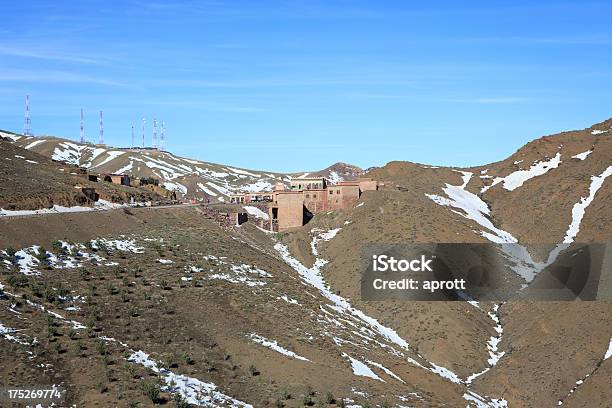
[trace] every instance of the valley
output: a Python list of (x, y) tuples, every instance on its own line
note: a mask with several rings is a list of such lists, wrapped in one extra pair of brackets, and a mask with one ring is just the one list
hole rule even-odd
[[(24, 137), (3, 131), (0, 158), (3, 167), (0, 203), (0, 261), (0, 351), (2, 376), (12, 386), (25, 384), (60, 385), (66, 389), (64, 406), (137, 406), (300, 407), (304, 406), (371, 407), (457, 407), (608, 406), (612, 381), (612, 300), (584, 301), (420, 302), (361, 300), (361, 248), (370, 244), (491, 242), (506, 250), (509, 271), (526, 287), (571, 243), (608, 243), (612, 235), (612, 118), (590, 128), (537, 138), (503, 161), (470, 168), (448, 168), (396, 161), (367, 171), (340, 164), (321, 171), (287, 174), (237, 168), (174, 156), (168, 152), (83, 145), (55, 137)], [(260, 228), (253, 217), (239, 225), (226, 225), (206, 216), (206, 211), (227, 202), (235, 192), (262, 192), (300, 177), (322, 176), (334, 183), (366, 176), (379, 182), (379, 190), (363, 192), (353, 205), (317, 213), (306, 225), (277, 233)], [(87, 183), (76, 172), (79, 167), (102, 173), (125, 173), (134, 178), (157, 177), (164, 189), (154, 190), (97, 182), (95, 186), (109, 206), (99, 211), (61, 211), (57, 208), (91, 207), (78, 193)], [(177, 204), (143, 207), (129, 204), (129, 197), (136, 196), (135, 203), (168, 199), (165, 192), (177, 192)], [(54, 213), (14, 214), (7, 211), (34, 211), (55, 208)]]

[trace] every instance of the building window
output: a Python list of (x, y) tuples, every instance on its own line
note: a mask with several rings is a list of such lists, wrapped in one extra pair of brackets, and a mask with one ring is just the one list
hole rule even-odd
[(313, 194), (313, 198), (316, 199), (317, 197), (317, 195), (315, 194)]
[(309, 194), (307, 194), (304, 196), (308, 199), (309, 198)]
[(330, 190), (330, 194), (333, 194), (333, 190)]

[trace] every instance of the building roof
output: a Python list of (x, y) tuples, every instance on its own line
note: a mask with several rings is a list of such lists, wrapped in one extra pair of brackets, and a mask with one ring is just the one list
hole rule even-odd
[(291, 182), (298, 181), (310, 181), (314, 180), (319, 181), (326, 179), (324, 176), (318, 176), (316, 177), (299, 177), (293, 178), (292, 177)]

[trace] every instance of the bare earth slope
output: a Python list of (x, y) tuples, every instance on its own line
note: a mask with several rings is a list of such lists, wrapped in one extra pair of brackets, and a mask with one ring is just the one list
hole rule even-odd
[[(607, 121), (583, 131), (568, 132), (536, 140), (501, 162), (469, 169), (440, 168), (397, 161), (367, 173), (385, 184), (378, 192), (365, 192), (354, 208), (318, 214), (306, 227), (282, 234), (266, 234), (249, 223), (226, 230), (203, 217), (201, 207), (151, 208), (0, 219), (0, 319), (0, 356), (5, 363), (0, 379), (11, 384), (59, 383), (68, 389), (67, 402), (81, 406), (150, 406), (152, 402), (180, 406), (185, 401), (198, 406), (340, 406), (352, 406), (471, 407), (610, 406), (612, 377), (612, 302), (584, 302), (367, 302), (360, 299), (361, 247), (369, 243), (454, 242), (501, 242), (558, 244), (563, 241), (608, 242), (612, 236), (610, 204), (612, 122)], [(263, 172), (213, 166), (200, 162), (185, 175), (164, 179), (173, 184), (190, 177), (221, 186), (220, 182), (256, 184), (284, 180), (285, 175), (275, 178)], [(134, 168), (147, 168), (163, 177), (160, 160), (170, 161), (169, 153), (144, 151), (121, 153)], [(89, 165), (103, 167), (114, 160), (106, 147)], [(16, 139), (16, 144), (33, 151), (47, 143)], [(173, 172), (190, 161), (172, 157)], [(83, 147), (79, 164), (90, 160), (90, 147)], [(360, 173), (348, 166), (342, 177)], [(52, 156), (62, 141), (42, 154)], [(148, 391), (162, 389), (158, 398)], [(223, 177), (209, 171), (232, 173)]]
[(111, 202), (129, 202), (132, 197), (138, 202), (157, 200), (162, 198), (150, 191), (138, 188), (133, 188), (107, 183), (90, 183), (84, 175), (77, 175), (77, 167), (61, 163), (57, 163), (42, 155), (20, 147), (9, 142), (0, 140), (0, 172), (1, 176), (0, 191), (0, 209), (9, 210), (25, 210), (49, 208), (55, 205), (67, 207), (91, 205), (80, 188), (91, 187), (95, 188), (101, 199)]

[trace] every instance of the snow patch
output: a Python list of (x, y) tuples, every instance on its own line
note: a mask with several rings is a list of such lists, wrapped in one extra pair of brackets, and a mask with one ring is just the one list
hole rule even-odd
[(217, 195), (218, 194), (209, 189), (204, 185), (202, 183), (198, 182), (197, 185), (203, 192), (211, 196), (216, 197)]
[(589, 187), (589, 195), (586, 197), (582, 197), (580, 201), (573, 206), (572, 211), (572, 220), (566, 232), (563, 243), (570, 243), (574, 242), (574, 239), (579, 232), (580, 224), (585, 214), (587, 208), (593, 201), (597, 192), (603, 184), (606, 178), (612, 175), (612, 166), (609, 166), (605, 171), (598, 176), (591, 176), (591, 183)]
[(255, 216), (253, 217), (260, 218), (265, 220), (269, 220), (269, 215), (258, 208), (253, 206), (243, 206), (243, 207), (249, 214)]
[(368, 377), (382, 382), (386, 382), (373, 372), (367, 365), (360, 361), (350, 356), (345, 353), (342, 353), (342, 356), (350, 360), (352, 370), (354, 375)]
[(535, 162), (528, 170), (519, 170), (512, 173), (505, 177), (496, 177), (491, 185), (486, 186), (481, 189), (482, 194), (492, 187), (502, 182), (505, 190), (512, 191), (521, 186), (527, 181), (535, 177), (545, 174), (550, 170), (558, 167), (561, 162), (561, 154), (557, 153), (554, 157), (546, 161)]
[(604, 356), (604, 360), (606, 360), (611, 357), (612, 357), (612, 339), (611, 337), (609, 344), (608, 349), (605, 354)]
[(39, 144), (43, 143), (47, 140), (43, 139), (38, 139), (40, 140), (36, 140), (33, 142), (24, 147), (24, 148), (28, 150), (31, 149)]
[(581, 160), (585, 160), (592, 152), (592, 150), (589, 150), (575, 155), (570, 157)]
[(258, 335), (254, 333), (252, 333), (247, 336), (250, 340), (254, 342), (277, 352), (291, 358), (303, 361), (310, 361), (310, 360), (295, 353), (280, 346), (276, 341), (268, 339), (262, 336)]
[(177, 191), (181, 193), (182, 195), (186, 195), (188, 191), (187, 187), (179, 183), (172, 182), (168, 181), (167, 181), (163, 183), (164, 188), (165, 188), (170, 191)]
[(187, 403), (202, 406), (215, 406), (228, 405), (232, 407), (237, 407), (252, 408), (252, 405), (243, 402), (228, 396), (217, 390), (217, 386), (213, 383), (209, 382), (204, 382), (192, 377), (176, 374), (169, 370), (159, 366), (159, 362), (149, 357), (150, 356), (142, 351), (135, 351), (128, 359), (128, 361), (140, 364), (161, 376), (166, 385), (163, 390), (173, 393), (178, 393), (185, 399)]

